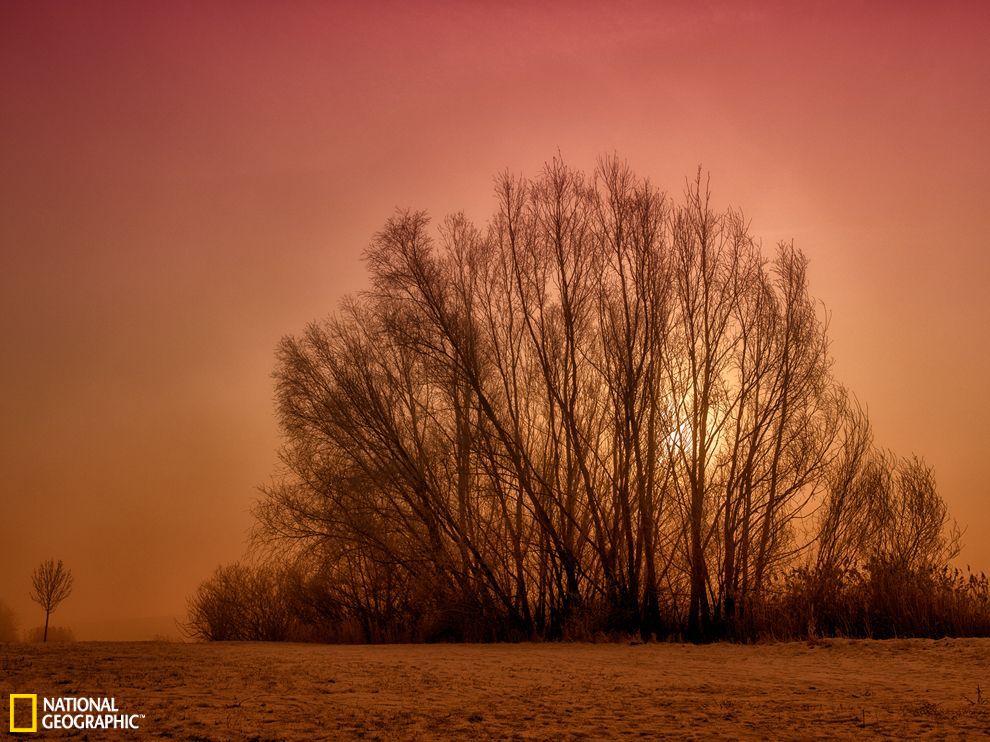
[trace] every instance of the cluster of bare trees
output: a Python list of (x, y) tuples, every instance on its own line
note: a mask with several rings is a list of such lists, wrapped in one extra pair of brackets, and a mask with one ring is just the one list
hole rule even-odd
[(368, 639), (443, 636), (478, 639), (579, 636), (595, 630), (702, 638), (748, 635), (787, 571), (799, 566), (822, 576), (876, 559), (922, 568), (944, 564), (955, 543), (930, 470), (918, 460), (902, 460), (875, 449), (865, 417), (833, 377), (825, 321), (808, 290), (807, 259), (789, 243), (765, 256), (740, 212), (715, 210), (700, 176), (676, 203), (616, 159), (604, 159), (590, 178), (554, 159), (535, 180), (503, 176), (497, 180), (498, 211), (483, 230), (457, 214), (433, 231), (425, 213), (401, 213), (388, 220), (366, 254), (373, 290), (348, 301), (337, 315), (281, 342), (276, 373), (279, 421), (284, 432), (283, 469), (258, 505), (259, 534), (315, 581), (326, 616), (360, 623)]

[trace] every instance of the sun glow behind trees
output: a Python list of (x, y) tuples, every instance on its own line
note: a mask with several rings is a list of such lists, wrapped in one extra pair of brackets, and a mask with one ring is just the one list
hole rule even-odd
[[(498, 211), (484, 230), (454, 214), (432, 235), (425, 213), (401, 212), (389, 220), (366, 254), (373, 290), (346, 302), (339, 314), (281, 343), (276, 371), (279, 417), (285, 436), (280, 477), (258, 506), (260, 540), (290, 548), (300, 579), (317, 585), (325, 615), (359, 620), (368, 639), (422, 635), (425, 621), (464, 638), (581, 636), (596, 630), (699, 637), (750, 635), (786, 573), (803, 565), (819, 574), (880, 559), (900, 565), (908, 539), (919, 570), (940, 566), (953, 545), (946, 512), (922, 463), (902, 463), (874, 452), (867, 421), (832, 374), (825, 323), (807, 288), (807, 260), (789, 243), (765, 257), (740, 212), (713, 210), (706, 183), (698, 176), (677, 203), (610, 157), (589, 178), (554, 159), (537, 179), (498, 178)], [(848, 524), (859, 517), (856, 542), (850, 542)], [(879, 529), (883, 516), (904, 526)]]

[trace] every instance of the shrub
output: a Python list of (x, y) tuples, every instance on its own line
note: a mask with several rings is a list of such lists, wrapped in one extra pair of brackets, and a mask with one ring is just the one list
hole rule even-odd
[(2, 602), (0, 602), (0, 642), (14, 642), (18, 640), (18, 626), (16, 617), (12, 610)]

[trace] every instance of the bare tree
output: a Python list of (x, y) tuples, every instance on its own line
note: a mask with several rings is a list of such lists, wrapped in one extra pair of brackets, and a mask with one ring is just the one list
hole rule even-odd
[(30, 597), (45, 610), (45, 619), (43, 641), (47, 641), (50, 616), (57, 608), (71, 593), (73, 585), (73, 578), (71, 572), (64, 564), (62, 560), (55, 561), (50, 559), (37, 566), (32, 575), (33, 590)]
[(686, 635), (695, 640), (744, 635), (790, 571), (804, 564), (825, 580), (847, 562), (878, 554), (916, 568), (945, 561), (956, 541), (929, 468), (875, 451), (865, 416), (857, 414), (833, 373), (825, 315), (809, 293), (806, 256), (788, 242), (766, 257), (738, 210), (716, 210), (702, 175), (690, 182), (678, 203), (614, 158), (603, 158), (591, 178), (554, 158), (536, 178), (496, 178), (496, 213), (483, 228), (457, 213), (432, 230), (426, 213), (402, 211), (388, 219), (365, 254), (372, 289), (347, 301), (339, 314), (281, 342), (277, 353), (277, 412), (284, 434), (282, 470), (258, 507), (258, 537), (308, 564), (302, 583), (317, 586), (317, 614), (360, 624), (365, 637), (557, 638), (599, 631)]

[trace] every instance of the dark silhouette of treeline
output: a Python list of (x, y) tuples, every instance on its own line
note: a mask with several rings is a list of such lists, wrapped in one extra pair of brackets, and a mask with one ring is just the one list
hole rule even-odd
[(424, 212), (402, 212), (389, 219), (365, 253), (372, 289), (346, 301), (334, 316), (282, 341), (277, 353), (277, 411), (284, 438), (280, 469), (257, 506), (257, 545), (269, 558), (260, 565), (220, 568), (190, 600), (189, 631), (206, 639), (366, 641), (580, 639), (604, 636), (700, 640), (821, 635), (879, 636), (987, 633), (988, 580), (948, 569), (960, 539), (926, 463), (877, 448), (865, 413), (834, 376), (824, 311), (808, 293), (806, 256), (788, 242), (765, 255), (740, 212), (715, 210), (700, 174), (675, 201), (614, 158), (604, 158), (590, 177), (554, 159), (535, 180), (503, 175), (496, 180), (497, 211), (484, 228), (454, 214), (433, 231)]

